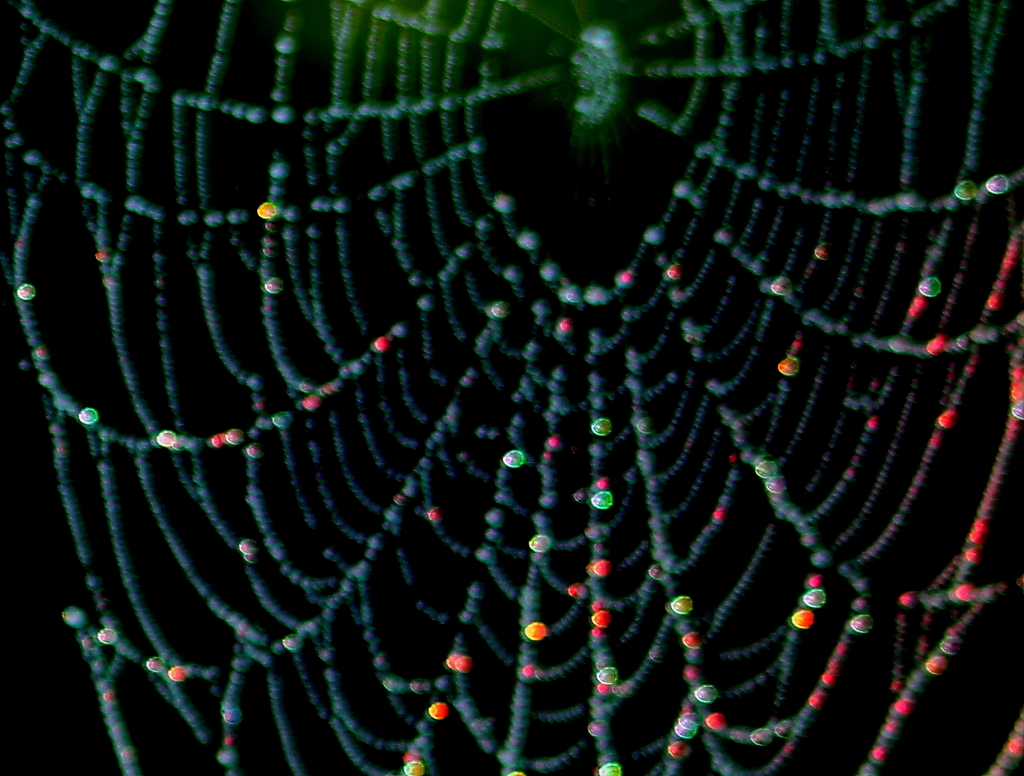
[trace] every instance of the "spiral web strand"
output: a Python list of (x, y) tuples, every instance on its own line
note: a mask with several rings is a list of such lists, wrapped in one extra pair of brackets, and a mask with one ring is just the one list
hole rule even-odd
[[(861, 775), (880, 773), (926, 689), (954, 662), (972, 621), (1020, 580), (977, 575), (1024, 416), (1020, 218), (1014, 200), (1024, 169), (993, 169), (983, 144), (991, 106), (1009, 98), (994, 83), (997, 58), (1022, 20), (1010, 1), (891, 4), (764, 2), (657, 3), (605, 23), (591, 4), (489, 1), (283, 3), (272, 40), (245, 21), (246, 3), (225, 1), (216, 18), (163, 1), (153, 7), (141, 35), (119, 55), (76, 37), (36, 3), (11, 3), (4, 18), (23, 22), (20, 60), (3, 111), (10, 242), (0, 256), (44, 398), (60, 495), (94, 602), (63, 612), (81, 644), (123, 774), (141, 774), (148, 755), (132, 746), (132, 715), (116, 690), (124, 674), (140, 672), (228, 775), (262, 770), (247, 754), (243, 706), (265, 703), (289, 771), (314, 774), (293, 709), (308, 704), (341, 762), (371, 776), (461, 772), (434, 745), (440, 730), (458, 724), (499, 773), (680, 773), (703, 757), (714, 774), (783, 773), (876, 623), (876, 577), (921, 516), (920, 503), (965, 452), (953, 444), (965, 418), (985, 416), (999, 432), (991, 464), (943, 525), (949, 549), (931, 583), (899, 596), (891, 694), (874, 739), (847, 760)], [(619, 147), (650, 143), (649, 168), (636, 168), (636, 205), (605, 252), (569, 224), (530, 147), (529, 105), (569, 139), (593, 202), (617, 185)], [(69, 280), (52, 271), (54, 223), (86, 225), (104, 315), (78, 333), (89, 343), (110, 336), (117, 367), (77, 369), (58, 329), (75, 325), (66, 305), (45, 305)], [(953, 141), (937, 152), (923, 137), (949, 25), (961, 26), (970, 75)], [(186, 641), (231, 634), (227, 652), (176, 645), (165, 609), (201, 609)], [(67, 95), (75, 133), (48, 135), (33, 99), (54, 107)], [(1020, 719), (988, 773), (1008, 773), (1024, 751)], [(645, 714), (643, 738), (627, 748), (615, 720)], [(556, 750), (532, 744), (551, 726), (566, 733)], [(249, 45), (253, 59), (233, 69), (235, 49)]]

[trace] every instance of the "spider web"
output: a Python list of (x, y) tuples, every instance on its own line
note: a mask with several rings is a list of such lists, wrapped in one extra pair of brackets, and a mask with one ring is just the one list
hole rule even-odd
[[(1005, 510), (1020, 498), (1003, 491), (1022, 419), (1020, 145), (1012, 139), (1013, 45), (1022, 28), (1013, 3), (706, 3), (345, 2), (115, 8), (124, 25), (103, 24), (51, 3), (11, 3), (2, 17), (23, 31), (4, 104), (9, 242), (0, 257), (46, 412), (58, 490), (92, 602), (67, 608), (123, 774), (159, 768), (162, 736), (192, 736), (219, 772), (531, 773), (802, 773), (843, 727), (843, 773), (897, 770), (922, 751), (912, 727), (970, 642), (968, 629), (1020, 582)], [(1019, 762), (1023, 721), (988, 732), (992, 775)], [(855, 729), (829, 712), (846, 706), (864, 720)]]

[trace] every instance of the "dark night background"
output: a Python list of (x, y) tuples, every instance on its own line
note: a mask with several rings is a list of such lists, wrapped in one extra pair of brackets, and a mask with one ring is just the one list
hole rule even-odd
[[(35, 380), (9, 290), (3, 295), (3, 393), (8, 425), (4, 473), (9, 673), (7, 747), (48, 773), (119, 772), (81, 652), (59, 613), (70, 604), (91, 609), (55, 483), (41, 388)], [(573, 280), (609, 283), (691, 156), (692, 145), (628, 116), (621, 119), (607, 183), (592, 155), (580, 161), (569, 149), (564, 93), (555, 91), (491, 102), (484, 112), (489, 148), (486, 158), (495, 189), (519, 192), (517, 216), (537, 230)], [(839, 683), (783, 773), (853, 774), (872, 744), (893, 696), (889, 691), (896, 595), (927, 586), (957, 551), (977, 508), (1006, 419), (1006, 356), (997, 345), (984, 348), (978, 375), (969, 383), (957, 427), (949, 435), (901, 537), (872, 571), (874, 630), (856, 643)], [(1004, 596), (983, 609), (946, 674), (930, 684), (885, 767), (887, 773), (948, 773), (981, 774), (996, 759), (1024, 702), (1020, 649), (1024, 600), (1013, 584)], [(56, 369), (73, 396), (89, 396), (111, 426), (140, 434), (109, 343), (103, 295), (75, 187), (53, 183), (32, 246), (30, 266), (53, 261), (60, 282), (47, 277), (35, 306)], [(180, 228), (168, 227), (172, 302), (185, 414), (189, 428), (216, 430), (250, 426), (249, 398), (218, 365), (204, 332)], [(962, 52), (962, 58), (933, 54), (920, 147), (919, 192), (933, 198), (949, 189), (962, 154), (969, 78), (965, 8), (938, 24), (932, 52)], [(177, 88), (200, 89), (220, 4), (176, 7), (162, 55), (154, 64), (164, 82), (146, 140), (144, 195), (174, 211), (168, 95)], [(197, 663), (226, 665), (232, 641), (223, 625), (197, 617), (197, 605), (160, 540), (137, 488), (125, 487), (123, 514), (144, 518), (130, 528), (151, 591), (153, 607), (178, 650)], [(212, 754), (150, 687), (142, 671), (129, 666), (117, 681), (123, 712), (144, 773), (222, 774)], [(217, 207), (252, 209), (266, 193), (267, 142), (295, 153), (298, 122), (289, 127), (214, 125)], [(28, 147), (39, 148), (59, 169), (73, 170), (72, 106), (67, 54), (50, 44), (16, 114)], [(774, 551), (722, 641), (739, 647), (769, 632), (789, 609), (808, 567), (790, 526), (780, 525)], [(1024, 161), (1011, 95), (1019, 78), (1023, 9), (1018, 5), (1007, 21), (992, 88), (978, 177), (1017, 170)], [(748, 563), (770, 513), (746, 478), (713, 555), (686, 579), (709, 600), (724, 597)], [(271, 64), (270, 47), (286, 4), (256, 3), (244, 14), (233, 63), (222, 94), (266, 105)], [(37, 6), (65, 29), (103, 50), (119, 52), (139, 34), (149, 4), (44, 2)], [(1018, 451), (997, 508), (975, 585), (1012, 580), (1021, 574), (1023, 471)], [(156, 353), (151, 268), (143, 261), (125, 268), (131, 343), (150, 360), (140, 368), (151, 406), (168, 425)], [(287, 773), (258, 671), (253, 671), (241, 733), (242, 769), (251, 775)], [(870, 197), (896, 190), (899, 151), (891, 107), (869, 114), (857, 192)], [(975, 266), (950, 330), (969, 329), (1006, 242), (1006, 206), (996, 202), (983, 217)], [(649, 709), (655, 723), (636, 725), (632, 710), (614, 728), (626, 776), (650, 769), (628, 756), (668, 726), (682, 692), (661, 693), (655, 679), (625, 709)], [(374, 337), (412, 307), (418, 290), (389, 280), (372, 262), (355, 269)], [(308, 703), (295, 699), (293, 722), (309, 775), (356, 772)], [(353, 707), (381, 737), (411, 736), (385, 705), (361, 638), (351, 657)], [(319, 105), (326, 101), (327, 23), (316, 25), (317, 3), (303, 3), (312, 42), (301, 50), (294, 104)], [(435, 756), (446, 774), (497, 773), (497, 761), (483, 754), (453, 714), (436, 738)], [(389, 654), (396, 674), (435, 677), (451, 639), (444, 628), (419, 624), (413, 643), (438, 644), (419, 653), (410, 644)], [(106, 528), (82, 429), (69, 422), (73, 467), (94, 546), (103, 547)], [(123, 183), (123, 141), (112, 109), (100, 116), (93, 155), (94, 179), (114, 189)], [(473, 687), (494, 686), (498, 701), (475, 698), (485, 712), (496, 715), (499, 740), (512, 673), (474, 649)], [(457, 612), (467, 583), (481, 575), (477, 561), (457, 561), (432, 581), (430, 605)], [(835, 638), (806, 639), (785, 709), (791, 714), (803, 701)], [(5, 3), (0, 6), (0, 95), (8, 95), (21, 45), (21, 16)], [(396, 568), (394, 591), (378, 586), (385, 645), (409, 639), (405, 589)], [(594, 18), (616, 18), (625, 34), (648, 25), (666, 4), (591, 2)], [(346, 152), (361, 162), (346, 170), (346, 193), (367, 190), (364, 181), (384, 180), (374, 133), (364, 132), (365, 145)], [(274, 370), (258, 337), (244, 339), (258, 319), (238, 315), (227, 334), (251, 369), (268, 376)], [(826, 574), (830, 600), (815, 628), (837, 634), (848, 605), (847, 587), (832, 569)], [(506, 396), (494, 395), (467, 409), (463, 435), (485, 421), (502, 427), (514, 409)], [(531, 70), (565, 55), (554, 36), (517, 48), (510, 66)], [(832, 403), (808, 432), (804, 455), (827, 444), (843, 388), (825, 390)], [(883, 376), (892, 357), (836, 345), (832, 358), (857, 362), (862, 374)], [(255, 308), (258, 296), (251, 278), (235, 292), (230, 266), (218, 300), (227, 310)], [(237, 465), (213, 486), (228, 511), (242, 511), (244, 480)], [(264, 470), (281, 481), (267, 488), (272, 513), (292, 496), (278, 460), (269, 455)], [(538, 707), (563, 708), (585, 698), (587, 673), (564, 697), (545, 698), (545, 686), (534, 685)], [(463, 492), (446, 522), (465, 514), (479, 523), (487, 495)], [(936, 358), (921, 373), (923, 401), (938, 399), (944, 374)], [(234, 583), (215, 576), (222, 550), (198, 556), (218, 590), (230, 602)], [(354, 237), (357, 256), (388, 249), (371, 224)], [(919, 450), (934, 416), (919, 411), (906, 437), (909, 450)], [(714, 126), (718, 92), (712, 92), (691, 136), (703, 140)], [(452, 346), (433, 365), (456, 377), (471, 360)], [(786, 312), (765, 343), (783, 351), (797, 323)], [(299, 564), (327, 574), (316, 547), (288, 544)], [(325, 357), (312, 347), (289, 354), (312, 372), (325, 375)], [(760, 719), (769, 701), (727, 707), (739, 724)], [(639, 519), (615, 535), (626, 556), (647, 529)], [(112, 562), (102, 572), (116, 612), (127, 612)], [(754, 382), (730, 403), (749, 407), (776, 383)], [(910, 452), (899, 458), (891, 482), (906, 484), (920, 458)], [(216, 717), (216, 700), (201, 689), (190, 693), (209, 720)], [(691, 302), (686, 315), (709, 317), (720, 297)], [(661, 95), (673, 82), (632, 87), (631, 99)], [(574, 314), (578, 330), (603, 323), (608, 311)], [(293, 407), (282, 388), (265, 391), (271, 411)], [(576, 739), (556, 731), (541, 754), (557, 754)], [(168, 511), (200, 515), (181, 494), (168, 497)], [(623, 668), (635, 663), (648, 639), (621, 651)], [(903, 405), (909, 368), (882, 424)], [(809, 355), (832, 345), (818, 332), (808, 334)], [(592, 750), (563, 773), (591, 773)], [(882, 254), (868, 288), (884, 283), (887, 254)], [(433, 407), (450, 393), (423, 388), (422, 401)], [(352, 221), (363, 211), (372, 223), (372, 202), (355, 198)], [(752, 766), (767, 753), (747, 747), (738, 761)], [(918, 272), (920, 251), (911, 253), (900, 279)], [(712, 223), (695, 237), (694, 251), (711, 244)], [(630, 591), (647, 567), (643, 562), (618, 591)], [(888, 334), (898, 328), (899, 308), (879, 327)], [(1021, 308), (1015, 298), (997, 318), (1005, 323)], [(683, 772), (706, 773), (699, 751)], [(882, 92), (888, 60), (881, 59), (874, 88)], [(755, 299), (757, 286), (746, 278), (738, 293)], [(343, 392), (328, 406), (351, 408), (351, 395)], [(244, 229), (253, 246), (260, 232), (253, 218)], [(663, 669), (678, 685), (681, 659)], [(586, 381), (580, 368), (568, 378), (573, 391)], [(585, 425), (575, 440), (567, 429), (568, 444), (587, 445)], [(899, 502), (898, 485), (882, 499), (890, 508)], [(725, 467), (716, 462), (708, 476), (719, 483)], [(298, 325), (298, 314), (284, 310), (285, 326)], [(864, 501), (856, 490), (849, 510), (854, 515)], [(885, 12), (898, 19), (906, 10), (888, 3)], [(340, 339), (359, 340), (349, 323)], [(884, 437), (871, 454), (884, 455)]]

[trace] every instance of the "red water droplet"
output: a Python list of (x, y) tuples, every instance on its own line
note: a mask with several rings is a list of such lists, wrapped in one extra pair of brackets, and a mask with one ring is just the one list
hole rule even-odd
[(607, 576), (610, 572), (611, 568), (611, 562), (607, 560), (599, 560), (589, 564), (588, 569), (592, 576), (603, 577)]
[(957, 587), (954, 591), (954, 597), (958, 600), (964, 602), (970, 601), (974, 596), (974, 587), (970, 584), (964, 584)]
[(943, 334), (939, 334), (927, 343), (926, 349), (929, 354), (934, 355), (940, 354), (944, 352), (946, 343), (948, 338)]
[(670, 756), (677, 759), (683, 757), (688, 750), (688, 748), (684, 741), (676, 741), (668, 746), (667, 750)]
[(709, 715), (705, 718), (705, 723), (710, 729), (717, 730), (724, 728), (726, 725), (726, 719), (725, 715), (719, 712), (716, 712)]
[(447, 704), (443, 702), (435, 702), (429, 707), (428, 712), (430, 717), (436, 720), (444, 720), (449, 714), (449, 708)]

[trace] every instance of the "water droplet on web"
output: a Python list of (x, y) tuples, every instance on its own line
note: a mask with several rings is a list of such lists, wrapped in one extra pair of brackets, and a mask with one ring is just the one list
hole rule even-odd
[(522, 248), (526, 250), (533, 250), (537, 248), (539, 244), (539, 236), (535, 233), (529, 230), (524, 230), (518, 234), (516, 240), (517, 244)]
[(966, 180), (957, 184), (954, 190), (954, 196), (961, 201), (968, 201), (974, 198), (977, 193), (977, 185), (972, 181)]
[(998, 195), (1006, 192), (1009, 188), (1009, 181), (1007, 177), (1003, 175), (997, 175), (988, 179), (985, 184), (985, 188), (989, 193)]
[(494, 209), (500, 213), (508, 214), (514, 211), (515, 207), (515, 201), (512, 196), (504, 193), (498, 193), (495, 197), (493, 203)]
[(713, 702), (718, 696), (716, 688), (712, 685), (707, 684), (699, 687), (694, 691), (694, 696), (699, 702), (707, 704)]
[(87, 615), (83, 610), (77, 607), (69, 607), (61, 614), (66, 624), (76, 629), (84, 627), (87, 623)]
[(760, 746), (764, 746), (770, 743), (773, 737), (773, 731), (769, 728), (763, 728), (752, 731), (750, 734), (750, 739), (753, 744)]
[(646, 229), (643, 236), (645, 242), (652, 245), (658, 245), (662, 243), (664, 238), (664, 231), (662, 227), (658, 226), (651, 226)]
[(825, 590), (815, 589), (804, 594), (802, 600), (805, 605), (814, 608), (818, 608), (824, 605), (826, 598)]
[(511, 310), (510, 305), (504, 301), (496, 301), (489, 304), (485, 309), (486, 315), (492, 319), (499, 320), (508, 317)]
[(612, 295), (608, 291), (602, 287), (597, 285), (590, 285), (585, 292), (585, 301), (592, 305), (602, 305), (607, 303), (612, 299)]
[(550, 538), (543, 534), (537, 534), (529, 541), (529, 546), (531, 550), (537, 553), (541, 553), (545, 552), (549, 549), (551, 542)]
[(230, 767), (236, 765), (239, 759), (237, 748), (225, 746), (218, 750), (216, 757), (218, 763), (226, 767)]
[(526, 457), (520, 450), (512, 450), (505, 454), (502, 459), (502, 463), (509, 468), (518, 468), (524, 465), (526, 461)]
[(673, 189), (673, 195), (678, 198), (684, 198), (690, 195), (693, 189), (691, 184), (687, 181), (681, 180), (674, 184)]
[(918, 293), (925, 297), (932, 298), (938, 295), (941, 290), (941, 283), (937, 277), (925, 277), (920, 282), (918, 286)]
[(675, 730), (676, 734), (685, 739), (690, 739), (694, 737), (700, 728), (700, 724), (698, 716), (692, 713), (688, 713), (680, 716), (675, 726)]

